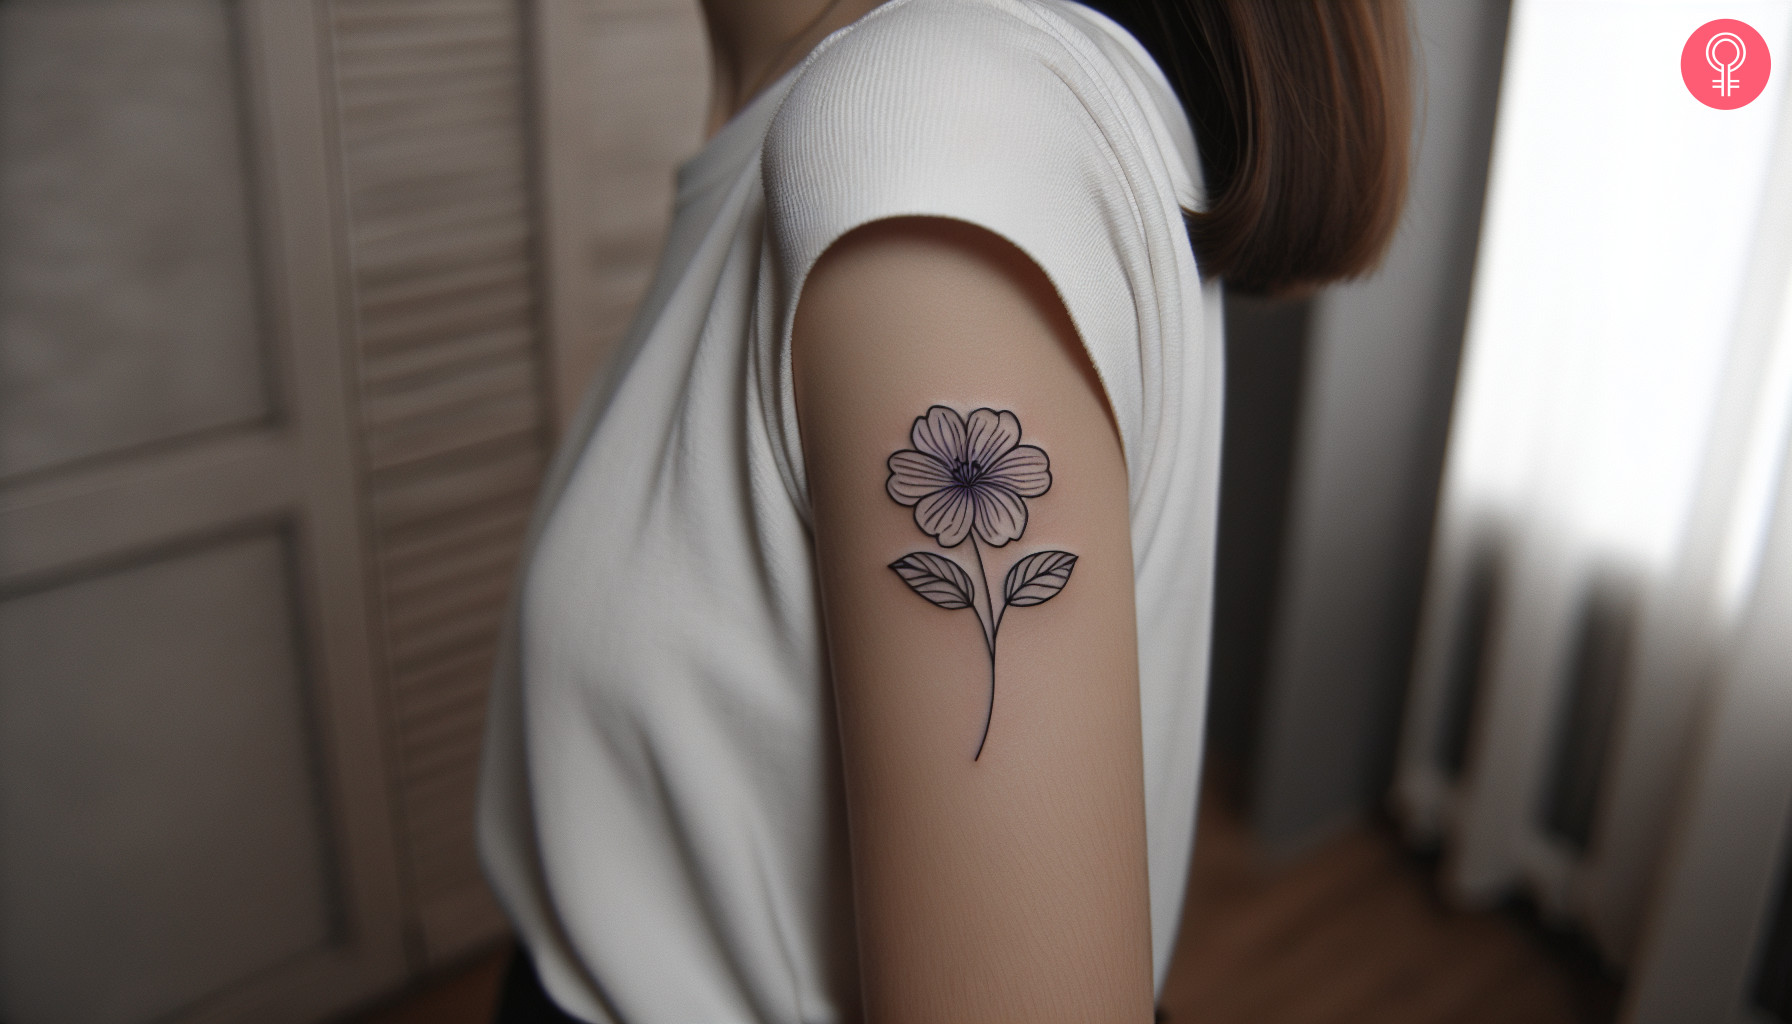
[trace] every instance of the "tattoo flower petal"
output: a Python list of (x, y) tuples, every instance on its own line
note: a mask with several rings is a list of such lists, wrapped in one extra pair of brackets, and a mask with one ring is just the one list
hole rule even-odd
[(917, 523), (923, 531), (936, 538), (942, 547), (954, 547), (964, 540), (972, 528), (974, 520), (974, 502), (972, 494), (967, 488), (949, 487), (924, 497), (916, 506), (915, 517)]
[(1018, 445), (996, 461), (987, 474), (989, 480), (1012, 489), (1023, 498), (1037, 497), (1045, 493), (1051, 485), (1051, 476), (1048, 457), (1044, 451), (1032, 445)]
[(1019, 443), (1021, 434), (1020, 422), (1013, 413), (1005, 410), (999, 413), (987, 408), (979, 408), (968, 416), (965, 458), (969, 461), (989, 466)]
[(1051, 483), (1048, 455), (1038, 447), (1020, 444), (1021, 425), (1012, 411), (978, 408), (965, 418), (949, 407), (935, 405), (915, 421), (910, 434), (914, 448), (898, 451), (889, 458), (886, 489), (893, 500), (913, 508), (916, 524), (945, 547), (956, 547), (974, 529), (978, 538), (997, 548), (1021, 537), (1029, 516), (1023, 499), (1044, 495)]
[(1024, 500), (1013, 490), (1000, 486), (979, 487), (975, 493), (975, 506), (974, 525), (978, 538), (992, 546), (999, 547), (1021, 536), (1027, 524), (1027, 510)]
[(911, 440), (917, 450), (934, 456), (950, 466), (954, 461), (962, 458), (965, 446), (966, 432), (965, 424), (956, 411), (944, 406), (935, 405), (922, 417), (916, 419), (911, 434)]
[(911, 506), (931, 494), (951, 486), (954, 482), (948, 465), (930, 454), (913, 450), (902, 450), (891, 455), (887, 463), (890, 474), (886, 486), (891, 498), (902, 505)]

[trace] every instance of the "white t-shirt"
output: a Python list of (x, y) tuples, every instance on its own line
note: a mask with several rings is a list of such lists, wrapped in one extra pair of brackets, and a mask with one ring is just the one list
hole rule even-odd
[(1153, 948), (1159, 986), (1175, 939), (1193, 833), (1204, 714), (1221, 417), (1221, 326), (1218, 288), (1199, 279), (1179, 210), (1199, 202), (1192, 133), (1167, 83), (1140, 46), (1111, 22), (1067, 0), (892, 0), (822, 43), (805, 63), (751, 103), (678, 172), (675, 218), (656, 277), (623, 350), (585, 405), (549, 476), (520, 593), (519, 616), (495, 683), (481, 788), (479, 835), (486, 870), (555, 1000), (574, 1015), (600, 1022), (824, 1022), (855, 1018), (857, 971), (838, 750), (787, 344), (795, 298), (813, 261), (839, 236), (870, 221), (909, 214), (959, 218), (1002, 236), (1033, 258), (1057, 288), (1097, 370), (1118, 423), (1129, 475), (1138, 619)]

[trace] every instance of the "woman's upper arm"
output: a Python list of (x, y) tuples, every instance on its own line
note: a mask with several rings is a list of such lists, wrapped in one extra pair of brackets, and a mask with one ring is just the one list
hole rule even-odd
[(1151, 937), (1127, 476), (1117, 432), (1068, 315), (1039, 268), (998, 236), (955, 221), (908, 218), (863, 227), (829, 249), (809, 275), (793, 327), (793, 367), (843, 749), (866, 1016), (869, 1021), (1150, 1020), (1152, 995)]

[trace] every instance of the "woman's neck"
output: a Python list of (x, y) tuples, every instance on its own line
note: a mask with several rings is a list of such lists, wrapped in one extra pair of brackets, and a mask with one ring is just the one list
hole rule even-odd
[(711, 54), (712, 76), (711, 99), (705, 134), (711, 136), (767, 86), (797, 64), (827, 34), (854, 21), (877, 5), (880, 0), (700, 0)]

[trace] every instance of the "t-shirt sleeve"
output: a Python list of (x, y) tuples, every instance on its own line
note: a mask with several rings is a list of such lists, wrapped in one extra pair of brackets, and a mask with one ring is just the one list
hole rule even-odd
[(1129, 469), (1135, 474), (1150, 459), (1146, 378), (1157, 371), (1165, 332), (1149, 321), (1160, 312), (1153, 300), (1182, 268), (1154, 266), (1152, 250), (1165, 251), (1163, 239), (1147, 239), (1166, 202), (1181, 234), (1174, 198), (1135, 141), (1149, 134), (1138, 113), (1091, 72), (1092, 48), (1024, 4), (965, 4), (952, 0), (899, 0), (879, 10), (813, 56), (800, 73), (767, 135), (763, 167), (771, 280), (762, 283), (764, 374), (786, 477), (807, 507), (791, 394), (788, 347), (792, 317), (808, 272), (827, 247), (857, 227), (890, 217), (947, 217), (982, 227), (1012, 243), (1043, 270), (1067, 308), (1115, 413)]

